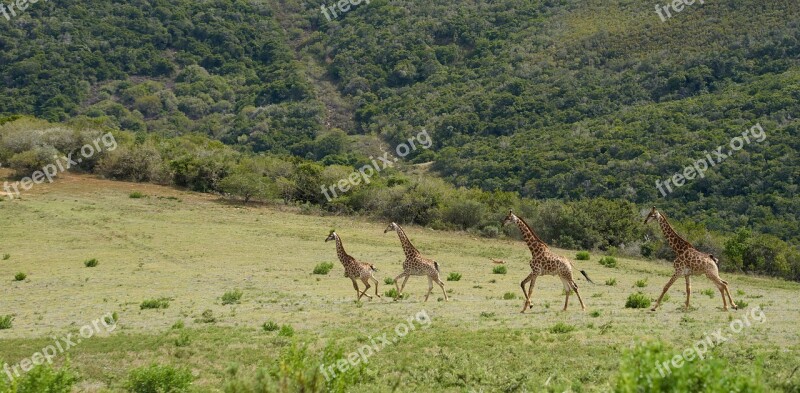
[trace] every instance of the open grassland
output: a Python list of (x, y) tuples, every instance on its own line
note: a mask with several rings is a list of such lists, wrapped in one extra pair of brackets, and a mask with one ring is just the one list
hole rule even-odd
[[(16, 364), (50, 343), (111, 311), (118, 313), (118, 329), (83, 341), (55, 360), (59, 366), (66, 362), (81, 375), (78, 386), (86, 391), (122, 390), (129, 370), (155, 362), (186, 367), (195, 375), (194, 391), (220, 391), (234, 364), (240, 375), (251, 375), (258, 366), (271, 367), (292, 348), (305, 344), (311, 356), (333, 344), (346, 354), (380, 336), (396, 337), (395, 327), (424, 310), (430, 317), (430, 328), (418, 327), (372, 356), (351, 391), (367, 392), (402, 391), (610, 391), (620, 368), (621, 354), (638, 342), (659, 340), (675, 355), (717, 329), (727, 330), (731, 321), (760, 305), (767, 320), (746, 327), (709, 353), (728, 364), (727, 372), (746, 376), (758, 372), (769, 390), (798, 389), (798, 301), (800, 284), (725, 273), (735, 300), (748, 303), (744, 310), (723, 312), (719, 293), (705, 277), (693, 279), (692, 309), (683, 312), (684, 286), (682, 279), (673, 286), (670, 298), (658, 312), (624, 308), (628, 295), (640, 291), (655, 299), (671, 274), (671, 264), (617, 257), (616, 267), (601, 266), (595, 253), (586, 261), (575, 261), (575, 251), (556, 250), (572, 259), (579, 270), (586, 270), (597, 286), (576, 278), (588, 310), (582, 312), (574, 295), (568, 311), (563, 313), (562, 283), (551, 276), (537, 279), (532, 310), (522, 316), (519, 282), (529, 274), (528, 250), (521, 241), (480, 239), (465, 233), (439, 232), (411, 226), (405, 230), (418, 249), (441, 264), (443, 280), (452, 272), (461, 273), (460, 281), (445, 281), (450, 301), (445, 303), (437, 286), (426, 304), (421, 302), (427, 290), (427, 279), (412, 276), (406, 287), (407, 298), (396, 302), (387, 297), (355, 303), (355, 292), (336, 257), (334, 244), (322, 241), (334, 227), (352, 256), (376, 264), (381, 295), (392, 288), (383, 281), (400, 273), (403, 256), (396, 233), (383, 234), (386, 224), (348, 217), (322, 217), (268, 207), (230, 205), (211, 196), (145, 184), (112, 182), (72, 175), (53, 185), (41, 185), (19, 200), (0, 201), (0, 255), (9, 254), (0, 264), (0, 316), (13, 315), (13, 328), (0, 330), (0, 363)], [(141, 309), (141, 303), (150, 299), (168, 299), (168, 308)], [(507, 274), (493, 274), (491, 258), (506, 260)], [(312, 275), (315, 266), (326, 261), (335, 265), (328, 275)], [(266, 322), (293, 327), (294, 331), (267, 331), (261, 327)], [(241, 300), (223, 303), (224, 293), (241, 289)], [(83, 262), (96, 257), (98, 266), (88, 268)], [(26, 279), (14, 281), (18, 272), (26, 273)]]

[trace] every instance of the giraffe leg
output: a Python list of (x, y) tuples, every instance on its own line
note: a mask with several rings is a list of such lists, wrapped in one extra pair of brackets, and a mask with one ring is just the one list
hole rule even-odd
[(572, 290), (566, 279), (562, 278), (562, 281), (566, 295), (565, 296), (565, 302), (564, 307), (562, 311), (566, 311), (568, 306), (569, 298), (571, 294)]
[(733, 309), (738, 309), (738, 305), (735, 304), (731, 297), (728, 282), (723, 280), (722, 281), (723, 285), (724, 284), (726, 293), (730, 304)]
[(686, 290), (686, 297), (685, 310), (688, 311), (690, 302), (691, 289), (690, 280), (690, 276), (686, 275), (688, 276), (685, 276)]
[(379, 298), (381, 298), (381, 296), (378, 292), (378, 287), (379, 283), (377, 279), (374, 278), (374, 276), (370, 278), (374, 281), (375, 287), (375, 295)]
[(360, 299), (362, 296), (362, 294), (358, 287), (356, 280), (351, 278), (353, 285), (353, 286), (356, 291), (357, 297), (357, 301), (360, 301)]
[(655, 311), (658, 307), (665, 294), (678, 278), (679, 276), (678, 272), (675, 272), (675, 273), (672, 277), (667, 283), (664, 287), (662, 292), (657, 301), (655, 306), (651, 309), (651, 311)]
[(526, 300), (526, 304), (528, 304), (529, 300), (525, 286), (532, 278), (534, 273), (530, 273), (521, 283), (520, 285), (523, 292), (523, 296)]
[[(531, 301), (532, 292), (534, 287), (535, 281), (537, 276), (533, 273), (532, 272), (529, 276), (529, 280), (530, 282), (527, 294), (526, 295), (526, 300), (522, 310), (521, 313), (524, 313), (528, 308), (532, 308)], [(524, 288), (524, 283), (523, 285), (523, 290)]]
[(441, 288), (442, 289), (445, 300), (446, 301), (448, 301), (448, 297), (444, 287), (444, 284), (438, 276), (436, 278), (435, 276), (435, 281)]
[(423, 301), (427, 302), (428, 299), (430, 294), (431, 294), (433, 287), (433, 281), (431, 277), (429, 276), (428, 275), (429, 289), (425, 297), (425, 300)]
[(571, 281), (571, 285), (573, 290), (575, 291), (576, 295), (578, 298), (581, 305), (583, 311), (585, 311), (585, 305), (579, 293), (577, 284), (573, 281)]
[[(404, 270), (404, 272), (397, 276), (394, 280), (394, 282), (396, 286), (397, 292), (397, 297), (394, 299), (396, 300), (400, 298), (401, 292), (402, 291), (400, 287), (398, 282), (401, 277), (405, 277), (406, 281), (408, 278)], [(405, 281), (403, 282), (403, 288), (405, 285)]]
[[(723, 310), (726, 311), (728, 310), (726, 295), (727, 286), (725, 281), (721, 280), (718, 276), (714, 276), (709, 274), (708, 277), (717, 287), (720, 292), (723, 302)], [(733, 304), (730, 305), (733, 306)]]
[(362, 294), (362, 295), (366, 296), (369, 300), (372, 300), (372, 296), (366, 293), (371, 286), (369, 282), (369, 278), (368, 277), (364, 277), (363, 276), (362, 281), (365, 285), (365, 288)]

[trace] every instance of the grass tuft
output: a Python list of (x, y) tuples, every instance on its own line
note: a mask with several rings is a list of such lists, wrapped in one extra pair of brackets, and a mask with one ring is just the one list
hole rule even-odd
[(12, 323), (14, 318), (10, 315), (7, 315), (0, 317), (0, 330), (11, 329), (12, 327)]
[(507, 273), (507, 269), (506, 266), (502, 265), (498, 265), (500, 266), (495, 266), (492, 271), (493, 274), (505, 274)]
[(630, 294), (626, 302), (625, 308), (648, 308), (651, 304), (651, 299), (647, 296), (640, 292)]
[(616, 278), (610, 278), (605, 281), (605, 285), (610, 286), (616, 286), (617, 284), (617, 282)]
[(138, 191), (134, 191), (129, 194), (129, 198), (134, 199), (139, 199), (144, 197), (145, 195), (142, 193)]
[(635, 285), (636, 287), (643, 288), (647, 286), (647, 279), (636, 280)]
[(461, 281), (459, 280), (463, 277), (462, 276), (460, 273), (452, 272), (448, 275), (447, 280), (448, 281)]
[(193, 378), (190, 371), (183, 369), (178, 369), (168, 365), (153, 364), (135, 369), (130, 372), (125, 387), (129, 392), (136, 393), (174, 393), (187, 391), (192, 382)]
[(169, 303), (170, 299), (168, 298), (159, 298), (157, 299), (150, 299), (143, 301), (140, 305), (140, 310), (151, 309), (165, 309), (169, 307)]
[(84, 261), (84, 265), (87, 267), (92, 268), (97, 266), (99, 262), (98, 261), (96, 258), (94, 258)]
[(329, 262), (323, 262), (314, 267), (313, 274), (320, 275), (326, 275), (331, 271), (334, 266), (334, 264)]
[(506, 292), (503, 296), (503, 299), (506, 300), (511, 300), (516, 299), (516, 295), (514, 293), (510, 292)]
[(599, 260), (599, 263), (604, 266), (610, 268), (614, 268), (617, 266), (617, 262), (615, 258), (610, 256), (605, 256)]
[(233, 289), (235, 290), (228, 291), (224, 293), (221, 299), (223, 305), (237, 304), (240, 303), (240, 299), (242, 298), (243, 292), (238, 289)]
[(279, 329), (279, 325), (276, 323), (272, 321), (267, 321), (269, 322), (265, 322), (262, 326), (262, 329), (267, 332), (271, 332), (276, 331)]
[(386, 277), (384, 280), (385, 285), (390, 285), (394, 284), (394, 279), (390, 277)]
[(579, 251), (576, 255), (576, 260), (589, 260), (590, 258), (590, 253), (587, 251)]
[(575, 326), (563, 323), (564, 322), (560, 322), (555, 325), (549, 329), (550, 332), (554, 334), (563, 334), (571, 332), (575, 330), (576, 328)]

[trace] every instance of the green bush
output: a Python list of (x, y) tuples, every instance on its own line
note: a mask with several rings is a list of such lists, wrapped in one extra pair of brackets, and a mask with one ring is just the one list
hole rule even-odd
[(223, 306), (224, 305), (236, 304), (240, 303), (240, 300), (243, 295), (242, 291), (238, 289), (233, 289), (235, 290), (225, 292), (221, 298)]
[(514, 293), (510, 292), (506, 292), (503, 296), (503, 299), (506, 300), (512, 300), (516, 298), (516, 296)]
[(461, 281), (459, 280), (463, 277), (462, 276), (460, 273), (452, 272), (448, 275), (447, 280), (448, 281)]
[(627, 300), (625, 306), (627, 308), (648, 308), (651, 304), (651, 299), (647, 296), (640, 292), (630, 294)]
[(636, 280), (635, 285), (636, 287), (643, 288), (647, 286), (647, 279)]
[(191, 384), (193, 379), (191, 371), (183, 369), (178, 369), (168, 365), (159, 365), (154, 363), (148, 366), (138, 368), (131, 371), (126, 382), (125, 386), (128, 391), (134, 393), (173, 393), (186, 392)]
[(169, 307), (169, 303), (170, 299), (168, 298), (159, 298), (157, 299), (150, 299), (143, 301), (140, 305), (140, 310), (151, 309), (165, 309)]
[(285, 337), (291, 337), (293, 336), (295, 332), (294, 328), (290, 325), (282, 325), (279, 331), (278, 332), (278, 336)]
[[(391, 289), (385, 292), (384, 296), (388, 297), (389, 298), (398, 299), (398, 293), (396, 288), (391, 288)], [(404, 293), (401, 299), (405, 299), (409, 296), (407, 293)]]
[(610, 256), (605, 256), (599, 260), (599, 263), (605, 267), (614, 268), (617, 266), (617, 262), (615, 258)]
[(386, 277), (384, 280), (384, 282), (386, 285), (390, 285), (394, 284), (394, 279), (390, 277)]
[(748, 307), (749, 303), (745, 301), (739, 299), (739, 300), (734, 299), (734, 303), (736, 304), (739, 309), (743, 309), (747, 307)]
[(3, 260), (9, 260), (11, 256), (12, 255), (5, 253), (7, 254), (3, 254), (2, 259)]
[(617, 282), (616, 278), (610, 278), (605, 281), (605, 285), (610, 286), (616, 286)]
[(334, 266), (334, 264), (329, 262), (319, 263), (315, 268), (314, 267), (313, 274), (320, 275), (327, 275)]
[(90, 268), (95, 267), (97, 266), (99, 262), (98, 261), (96, 258), (91, 258), (93, 259), (86, 260), (84, 263), (85, 266)]
[(20, 273), (16, 273), (14, 277), (15, 281), (22, 281), (26, 279), (27, 278), (27, 274), (23, 272), (18, 272)]
[(5, 381), (6, 377), (5, 373), (0, 374), (0, 392), (5, 393), (71, 393), (78, 378), (69, 370), (68, 364), (57, 371), (47, 365), (36, 366), (19, 378), (14, 380), (11, 386), (7, 386)]
[[(672, 358), (682, 352), (669, 350), (661, 342), (652, 342), (640, 345), (631, 350), (627, 350), (622, 356), (618, 372), (613, 383), (615, 393), (695, 392), (714, 393), (745, 392), (758, 393), (768, 391), (766, 384), (762, 381), (758, 370), (762, 367), (750, 367), (751, 372), (741, 373), (730, 368), (727, 361), (716, 356), (700, 360), (696, 358), (692, 361), (686, 361), (681, 368), (675, 368), (671, 363)], [(670, 368), (668, 372), (663, 365), (665, 361)]]
[(587, 251), (579, 251), (576, 255), (576, 259), (579, 260), (589, 260), (590, 258), (590, 253)]
[(562, 334), (571, 332), (575, 330), (575, 326), (569, 325), (562, 322), (560, 322), (555, 325), (549, 329), (550, 332), (554, 334)]
[(136, 191), (129, 193), (129, 197), (132, 199), (139, 199), (144, 197), (145, 196), (143, 193)]
[(0, 330), (8, 329), (12, 328), (13, 319), (14, 319), (12, 315), (7, 315), (0, 317)]
[(270, 332), (275, 331), (279, 329), (279, 325), (276, 323), (272, 321), (267, 321), (269, 322), (265, 322), (262, 326), (262, 329), (267, 332)]
[(498, 265), (500, 266), (495, 266), (492, 271), (493, 274), (505, 274), (507, 273), (507, 269), (506, 266), (502, 265)]

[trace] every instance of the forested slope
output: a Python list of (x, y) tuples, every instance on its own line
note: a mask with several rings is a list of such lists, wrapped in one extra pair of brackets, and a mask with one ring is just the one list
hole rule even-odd
[[(631, 243), (643, 229), (616, 225), (613, 231), (591, 223), (616, 210), (634, 221), (634, 207), (657, 205), (694, 233), (687, 236), (713, 249), (729, 238), (772, 249), (751, 257), (755, 271), (767, 271), (764, 260), (781, 260), (781, 276), (800, 277), (787, 266), (800, 265), (795, 247), (800, 241), (800, 211), (798, 207), (800, 80), (800, 3), (792, 0), (769, 1), (741, 0), (695, 2), (662, 23), (652, 4), (626, 0), (524, 1), (364, 1), (328, 20), (317, 3), (294, 0), (232, 1), (52, 1), (32, 4), (23, 14), (0, 22), (0, 115), (31, 115), (51, 121), (76, 121), (139, 133), (131, 154), (159, 153), (156, 178), (200, 190), (219, 191), (218, 181), (237, 171), (254, 171), (265, 176), (279, 173), (273, 189), (287, 201), (316, 204), (337, 212), (368, 212), (428, 225), (480, 230), (487, 236), (497, 232), (493, 211), (517, 200), (507, 195), (564, 201), (557, 210), (549, 202), (527, 210), (538, 219), (548, 240), (567, 247), (605, 247)], [(434, 162), (429, 173), (404, 177), (395, 171), (330, 203), (319, 195), (319, 186), (348, 171), (331, 165), (359, 166), (370, 162), (365, 140), (378, 137), (391, 147), (424, 129), (429, 130), (434, 147), (411, 153), (410, 162)], [(750, 143), (698, 178), (665, 195), (655, 186), (702, 158), (758, 123), (766, 132), (763, 141)], [(176, 148), (187, 140), (164, 141), (187, 133), (200, 133), (232, 146), (225, 154), (200, 156), (195, 146), (180, 154)], [(253, 169), (234, 156), (253, 152), (278, 157)], [(486, 192), (448, 190), (429, 177), (438, 175), (456, 187), (479, 188)], [(726, 257), (738, 268), (749, 267), (742, 253)], [(749, 238), (743, 227), (768, 237)], [(14, 152), (0, 150), (0, 159), (10, 159)], [(654, 248), (646, 244), (642, 252), (649, 256)], [(117, 178), (147, 179), (126, 174)]]

